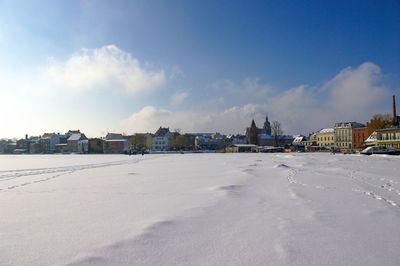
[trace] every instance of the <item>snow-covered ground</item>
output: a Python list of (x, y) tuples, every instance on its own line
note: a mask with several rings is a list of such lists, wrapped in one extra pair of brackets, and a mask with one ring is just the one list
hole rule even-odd
[(400, 157), (327, 154), (309, 154), (187, 154), (134, 156), (118, 155), (78, 155), (0, 156), (0, 265), (400, 265)]

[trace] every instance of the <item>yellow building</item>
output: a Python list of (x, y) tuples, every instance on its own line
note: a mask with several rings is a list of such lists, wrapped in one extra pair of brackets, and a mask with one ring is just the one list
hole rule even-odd
[(317, 145), (321, 147), (330, 148), (334, 145), (334, 129), (332, 128), (325, 128), (316, 133), (316, 137)]
[(134, 135), (130, 136), (129, 140), (131, 148), (134, 149), (134, 148), (139, 149), (146, 149), (150, 150), (152, 147), (152, 135), (149, 133), (135, 133)]
[(146, 148), (149, 150), (153, 149), (152, 148), (153, 137), (152, 134), (148, 133), (146, 135)]
[(379, 146), (383, 146), (396, 148), (400, 148), (400, 128), (390, 128), (386, 129), (381, 129), (376, 131), (377, 135), (376, 145)]

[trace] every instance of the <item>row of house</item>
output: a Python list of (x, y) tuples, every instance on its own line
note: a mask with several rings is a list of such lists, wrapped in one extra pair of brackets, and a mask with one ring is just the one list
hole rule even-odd
[(377, 130), (369, 136), (365, 124), (354, 122), (345, 122), (335, 123), (334, 128), (325, 128), (307, 137), (301, 135), (293, 136), (274, 136), (265, 133), (265, 129), (268, 124), (268, 116), (263, 129), (258, 129), (253, 119), (250, 127), (246, 131), (244, 135), (224, 135), (217, 133), (195, 133), (181, 134), (177, 132), (172, 132), (167, 128), (160, 127), (154, 134), (148, 133), (138, 133), (130, 136), (114, 133), (109, 133), (103, 138), (88, 138), (78, 130), (69, 130), (66, 134), (52, 133), (46, 133), (41, 136), (33, 136), (14, 141), (8, 140), (0, 141), (0, 153), (135, 153), (145, 151), (151, 151), (156, 152), (176, 150), (223, 150), (228, 152), (255, 151), (280, 151), (270, 147), (279, 147), (297, 151), (335, 150), (346, 151), (360, 150), (366, 146), (377, 145), (382, 145), (396, 148), (400, 148), (400, 128), (396, 127)]
[[(64, 150), (72, 152), (82, 151), (82, 141), (87, 141), (87, 137), (78, 130), (71, 130), (64, 134), (56, 133), (45, 133), (41, 136), (33, 136), (29, 137), (26, 135), (24, 139), (20, 139), (15, 141), (9, 140), (3, 140), (0, 144), (0, 153), (49, 153), (60, 152)], [(87, 143), (85, 146), (87, 147)]]
[(29, 137), (26, 135), (24, 139), (20, 139), (15, 141), (7, 140), (0, 141), (0, 153), (29, 153), (33, 154), (40, 153), (44, 154), (57, 153), (121, 153), (129, 149), (129, 143), (127, 138), (122, 136), (122, 134), (109, 134), (104, 138), (92, 138), (88, 139), (84, 133), (80, 132), (80, 130), (69, 130), (66, 134), (54, 133), (45, 133), (41, 136), (33, 136)]
[(400, 148), (400, 130), (399, 125), (400, 117), (396, 115), (395, 100), (393, 95), (393, 128), (380, 129), (369, 135), (365, 124), (354, 122), (343, 122), (335, 123), (334, 127), (322, 129), (315, 133), (311, 134), (307, 137), (300, 135), (293, 136), (289, 135), (283, 135), (279, 124), (275, 121), (272, 129), (267, 115), (262, 128), (258, 128), (253, 119), (250, 126), (246, 129), (244, 135), (224, 135), (217, 133), (193, 133), (181, 134), (177, 132), (172, 132), (166, 127), (160, 127), (154, 134), (148, 133), (138, 133), (128, 136), (117, 133), (108, 133), (104, 138), (88, 138), (79, 130), (69, 130), (66, 134), (54, 133), (47, 133), (37, 137), (33, 136), (18, 140), (0, 140), (0, 153), (134, 153), (148, 151), (159, 152), (175, 150), (218, 150), (230, 152), (252, 151), (263, 152), (280, 151), (284, 149), (294, 151), (336, 150), (345, 151), (360, 150), (366, 146), (377, 145), (382, 145), (395, 148)]
[(339, 122), (334, 124), (334, 127), (322, 129), (315, 133), (310, 134), (308, 137), (300, 135), (292, 136), (287, 136), (277, 135), (276, 132), (271, 134), (271, 128), (267, 115), (263, 128), (257, 128), (253, 119), (250, 127), (246, 129), (246, 134), (247, 145), (234, 145), (227, 151), (270, 151), (275, 149), (267, 148), (272, 146), (277, 147), (281, 147), (291, 151), (305, 151), (332, 150), (348, 152), (360, 150), (368, 146), (384, 146), (396, 148), (400, 148), (400, 117), (396, 115), (395, 98), (393, 95), (393, 107), (392, 128), (378, 129), (370, 135), (368, 131), (368, 123), (364, 124), (356, 122)]
[(334, 128), (329, 128), (323, 129), (315, 133), (308, 137), (300, 136), (296, 137), (292, 145), (298, 149), (295, 150), (306, 150), (310, 151), (323, 149), (327, 150), (350, 151), (358, 151), (370, 146), (383, 146), (396, 148), (400, 148), (400, 126), (393, 126), (392, 128), (378, 129), (369, 136), (366, 125), (355, 122), (339, 122), (341, 123), (336, 123)]
[[(224, 150), (230, 152), (253, 151), (280, 151), (270, 147), (280, 147), (296, 151), (336, 150), (345, 151), (360, 150), (366, 146), (377, 145), (382, 145), (396, 148), (400, 148), (400, 128), (398, 127), (377, 130), (369, 136), (365, 125), (354, 122), (341, 122), (335, 124), (334, 128), (325, 128), (307, 137), (303, 136), (280, 136), (276, 137), (261, 133), (254, 138), (249, 129), (246, 135), (224, 135), (217, 133), (204, 133), (182, 134), (175, 132), (170, 132), (168, 128), (159, 128), (154, 134), (148, 133), (143, 134), (139, 133), (129, 136), (109, 132), (104, 138), (88, 138), (78, 130), (71, 130), (64, 134), (54, 133), (47, 133), (37, 137), (33, 136), (15, 141), (0, 141), (0, 153), (126, 153), (135, 153), (143, 151), (151, 151), (156, 152), (176, 150)], [(255, 126), (254, 120), (250, 128)]]
[(333, 128), (326, 128), (322, 129), (315, 133), (311, 133), (309, 137), (301, 136), (297, 136), (294, 141), (292, 149), (295, 150), (305, 151), (326, 150), (334, 150), (349, 151), (357, 149), (360, 149), (364, 147), (364, 141), (368, 138), (367, 130), (366, 126), (360, 123), (356, 122), (340, 122), (335, 124)]
[(78, 130), (69, 130), (66, 134), (54, 133), (46, 133), (41, 136), (34, 136), (28, 137), (28, 134), (24, 139), (16, 140), (4, 140), (0, 141), (0, 153), (30, 153), (34, 154), (39, 153), (43, 154), (58, 153), (104, 153), (111, 154), (148, 152), (146, 151), (158, 152), (176, 150), (222, 150), (229, 145), (233, 143), (246, 143), (246, 138), (242, 135), (224, 135), (217, 133), (195, 133), (181, 134), (177, 132), (171, 132), (168, 128), (160, 127), (154, 134), (148, 133), (138, 133), (128, 136), (117, 133), (108, 133), (105, 137), (99, 138), (87, 138), (86, 135)]
[(368, 146), (383, 146), (395, 148), (400, 148), (400, 118), (396, 112), (395, 96), (393, 96), (393, 114), (391, 122), (392, 126), (391, 128), (378, 129), (370, 135), (368, 131), (368, 121), (366, 125), (356, 122), (343, 122), (335, 123), (334, 127), (324, 129), (312, 134), (308, 137), (302, 136), (298, 136), (293, 143), (294, 150), (311, 150), (309, 151), (320, 149), (346, 151), (355, 151), (360, 150)]

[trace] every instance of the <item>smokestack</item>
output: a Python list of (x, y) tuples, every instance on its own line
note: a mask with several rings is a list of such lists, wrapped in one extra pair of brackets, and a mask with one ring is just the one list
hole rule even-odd
[(396, 112), (395, 96), (396, 95), (393, 95), (393, 119), (396, 120), (397, 119)]

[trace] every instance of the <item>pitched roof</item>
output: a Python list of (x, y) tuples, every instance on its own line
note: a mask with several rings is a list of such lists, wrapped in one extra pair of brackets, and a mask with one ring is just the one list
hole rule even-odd
[(68, 139), (69, 141), (80, 140), (82, 136), (81, 134), (72, 134)]
[(164, 128), (160, 127), (156, 132), (155, 134), (156, 136), (163, 135), (167, 134), (169, 132), (169, 128)]
[(45, 139), (50, 138), (56, 133), (44, 133), (42, 137), (40, 138)]
[(323, 128), (325, 129), (321, 129), (318, 133), (333, 133), (334, 132), (334, 128)]
[(110, 140), (113, 139), (119, 139), (119, 140), (123, 139), (123, 138), (122, 134), (116, 133), (109, 133), (106, 135), (106, 139)]
[(69, 135), (74, 134), (80, 134), (81, 133), (80, 130), (69, 130), (66, 134), (66, 135), (69, 134)]
[(373, 142), (377, 141), (377, 133), (375, 130), (364, 142), (366, 143)]

